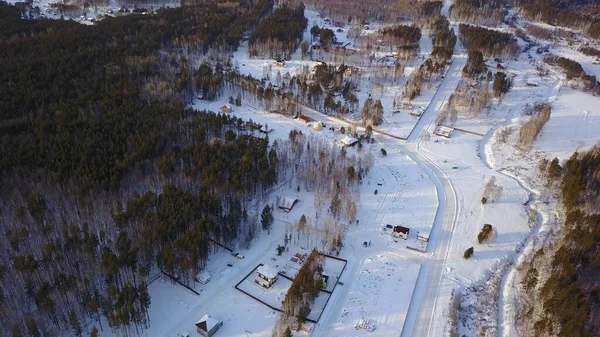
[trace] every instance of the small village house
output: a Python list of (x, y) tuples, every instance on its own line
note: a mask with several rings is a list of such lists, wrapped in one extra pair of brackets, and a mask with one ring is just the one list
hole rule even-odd
[(257, 268), (257, 276), (255, 280), (255, 284), (257, 284), (265, 288), (269, 288), (277, 281), (278, 275), (278, 270), (268, 265), (262, 265)]
[(209, 315), (205, 315), (196, 323), (197, 331), (199, 334), (205, 337), (210, 337), (214, 335), (223, 324), (222, 321)]
[(224, 113), (230, 113), (232, 112), (232, 108), (231, 107), (227, 105), (223, 105), (220, 109), (221, 112)]
[(401, 238), (407, 240), (410, 230), (409, 228), (401, 226), (397, 225), (399, 226), (394, 226), (394, 228), (392, 234), (393, 237)]
[(290, 212), (294, 206), (298, 201), (298, 199), (294, 197), (283, 197), (279, 198), (278, 196), (277, 204), (278, 208), (286, 212)]

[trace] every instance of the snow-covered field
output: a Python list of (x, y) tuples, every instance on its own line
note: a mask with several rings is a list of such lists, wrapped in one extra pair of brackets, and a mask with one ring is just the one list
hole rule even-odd
[[(415, 285), (419, 274), (420, 265), (408, 262), (393, 253), (380, 253), (366, 258), (361, 264), (360, 271), (354, 280), (338, 321), (331, 326), (331, 331), (324, 335), (337, 336), (399, 336), (402, 330)], [(376, 329), (371, 332), (363, 328), (356, 329), (355, 324), (362, 319), (366, 320)]]
[(584, 151), (597, 143), (600, 138), (600, 98), (578, 91), (571, 89), (565, 89), (553, 105), (550, 119), (543, 129), (535, 145), (535, 148), (546, 153), (551, 158), (567, 159), (575, 150)]

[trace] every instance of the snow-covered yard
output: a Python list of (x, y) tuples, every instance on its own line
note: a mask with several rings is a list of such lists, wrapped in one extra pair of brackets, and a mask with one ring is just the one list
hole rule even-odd
[[(323, 336), (397, 336), (401, 334), (411, 300), (412, 295), (419, 273), (420, 265), (411, 263), (392, 253), (380, 253), (364, 259), (360, 266), (360, 270), (352, 284), (340, 317)], [(366, 319), (375, 330), (370, 332), (364, 328), (357, 329), (356, 324), (362, 319)]]
[(238, 288), (243, 291), (257, 298), (270, 306), (281, 310), (283, 301), (292, 283), (292, 281), (284, 277), (279, 277), (275, 283), (270, 288), (265, 288), (255, 283), (256, 273), (253, 272), (239, 284)]

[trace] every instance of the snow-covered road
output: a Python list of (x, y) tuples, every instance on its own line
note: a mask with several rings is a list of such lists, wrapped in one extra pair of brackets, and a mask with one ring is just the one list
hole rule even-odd
[[(430, 176), (436, 185), (438, 192), (439, 205), (430, 239), (430, 246), (435, 247), (431, 262), (425, 269), (425, 279), (420, 282), (422, 286), (422, 294), (412, 305), (413, 309), (418, 306), (418, 312), (410, 335), (414, 337), (429, 336), (443, 336), (444, 321), (434, 320), (445, 264), (448, 255), (449, 247), (456, 222), (458, 210), (456, 193), (447, 175), (419, 150), (420, 141), (419, 136), (422, 130), (431, 131), (431, 126), (435, 127), (435, 119), (445, 106), (450, 96), (456, 88), (462, 76), (462, 69), (466, 61), (465, 56), (461, 55), (455, 57), (447, 73), (431, 103), (412, 133), (407, 148), (409, 152), (413, 152), (415, 162), (425, 165), (432, 173)], [(409, 336), (407, 331), (402, 336)]]

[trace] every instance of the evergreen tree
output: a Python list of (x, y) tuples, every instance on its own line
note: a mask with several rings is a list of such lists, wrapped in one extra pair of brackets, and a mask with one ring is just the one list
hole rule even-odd
[(561, 173), (562, 169), (559, 162), (558, 158), (555, 157), (550, 163), (547, 174), (549, 183), (556, 180), (556, 179), (560, 178)]
[(271, 207), (268, 205), (266, 205), (263, 210), (261, 214), (261, 223), (263, 230), (267, 230), (270, 235), (270, 228), (274, 221), (274, 217), (273, 216)]
[(75, 336), (80, 337), (82, 336), (82, 328), (78, 317), (74, 310), (71, 310), (69, 314), (69, 322), (71, 326), (71, 330)]

